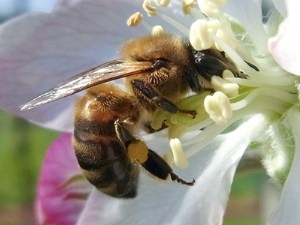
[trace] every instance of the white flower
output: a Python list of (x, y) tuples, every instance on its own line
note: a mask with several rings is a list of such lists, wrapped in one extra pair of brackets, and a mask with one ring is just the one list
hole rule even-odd
[[(194, 120), (183, 115), (158, 115), (154, 122), (154, 126), (166, 118), (170, 125), (169, 134), (172, 141), (179, 137), (181, 143), (173, 144), (173, 154), (182, 147), (189, 161), (189, 168), (177, 172), (197, 179), (194, 187), (189, 188), (171, 183), (156, 183), (146, 176), (141, 176), (138, 198), (128, 201), (111, 198), (93, 189), (84, 207), (77, 224), (152, 224), (194, 224), (213, 225), (222, 223), (231, 183), (237, 166), (244, 152), (253, 140), (260, 144), (255, 148), (264, 155), (264, 164), (269, 175), (284, 184), (281, 199), (278, 209), (271, 219), (269, 224), (300, 224), (299, 208), (300, 204), (297, 172), (300, 168), (299, 141), (300, 131), (297, 125), (300, 121), (298, 86), (300, 71), (297, 66), (300, 59), (298, 55), (300, 31), (297, 0), (289, 1), (285, 10), (279, 7), (285, 6), (284, 2), (276, 1), (277, 10), (272, 4), (269, 8), (269, 12), (263, 19), (261, 1), (212, 1), (198, 0), (199, 9), (194, 1), (184, 1), (184, 5), (179, 1), (146, 1), (143, 5), (147, 13), (143, 11), (139, 1), (112, 0), (106, 2), (87, 0), (67, 2), (61, 0), (53, 12), (29, 14), (1, 26), (0, 31), (0, 107), (33, 122), (49, 128), (65, 131), (72, 131), (72, 107), (75, 96), (26, 112), (20, 112), (18, 107), (29, 99), (42, 93), (58, 83), (83, 70), (112, 59), (116, 57), (118, 47), (122, 41), (135, 35), (149, 33), (154, 25), (161, 25), (155, 31), (159, 33), (162, 27), (167, 32), (179, 34), (189, 39), (194, 49), (214, 48), (224, 51), (245, 76), (235, 77), (227, 72), (213, 81), (213, 87), (218, 91), (211, 97), (206, 93), (185, 98), (178, 103), (186, 108), (196, 108), (198, 113)], [(167, 138), (159, 133), (143, 137), (151, 148), (165, 153), (169, 146)], [(127, 19), (135, 12), (142, 12), (144, 16), (132, 21), (138, 27), (130, 28), (126, 25)], [(188, 165), (182, 161), (176, 158), (177, 165)], [(232, 124), (239, 126), (235, 129), (231, 128)], [(227, 128), (227, 133), (221, 133)]]

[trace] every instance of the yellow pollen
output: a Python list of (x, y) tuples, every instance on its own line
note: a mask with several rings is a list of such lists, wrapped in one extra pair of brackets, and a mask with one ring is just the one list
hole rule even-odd
[(155, 16), (157, 12), (156, 9), (157, 8), (153, 6), (151, 2), (151, 0), (144, 0), (143, 5), (142, 4), (143, 8), (149, 16)]
[(141, 164), (145, 162), (147, 160), (148, 156), (148, 149), (145, 143), (141, 141), (137, 141), (130, 144), (129, 145), (127, 149), (128, 153), (128, 155), (130, 159), (133, 163)]
[(131, 27), (135, 27), (139, 25), (142, 22), (143, 16), (140, 12), (137, 12), (135, 13), (129, 17), (127, 21), (127, 25)]
[(197, 2), (196, 2), (193, 0), (185, 0), (183, 1), (182, 10), (184, 14), (191, 14), (191, 9), (198, 6)]

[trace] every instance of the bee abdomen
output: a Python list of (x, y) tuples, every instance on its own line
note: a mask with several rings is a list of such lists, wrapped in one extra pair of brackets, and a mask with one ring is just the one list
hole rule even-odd
[[(97, 169), (102, 167), (106, 164), (110, 163), (110, 161), (118, 160), (126, 155), (124, 151), (116, 150), (122, 148), (121, 144), (115, 136), (113, 131), (109, 132), (105, 129), (105, 133), (101, 132), (101, 126), (103, 125), (98, 124), (98, 129), (93, 129), (96, 128), (94, 122), (87, 121), (83, 122), (75, 123), (73, 143), (78, 161), (82, 169), (88, 170)], [(87, 129), (88, 126), (92, 129)], [(106, 127), (113, 127), (112, 123), (111, 126)]]
[(120, 157), (115, 152), (111, 152), (111, 154), (107, 154), (107, 151), (120, 147), (118, 142), (114, 139), (107, 137), (106, 138), (111, 140), (105, 140), (105, 137), (99, 135), (98, 136), (80, 131), (76, 128), (74, 131), (74, 139), (73, 141), (76, 155), (79, 164), (82, 169), (88, 170), (101, 168), (101, 167), (109, 162), (109, 160), (114, 160)]
[(101, 191), (113, 196), (120, 197), (134, 197), (136, 193), (138, 171), (136, 166), (130, 164), (125, 147), (117, 138), (115, 134), (113, 123), (104, 125), (105, 128), (100, 128), (101, 124), (95, 125), (95, 122), (85, 121), (81, 121), (79, 122), (75, 122), (75, 126), (73, 140), (73, 144), (78, 162), (89, 182), (101, 190)]

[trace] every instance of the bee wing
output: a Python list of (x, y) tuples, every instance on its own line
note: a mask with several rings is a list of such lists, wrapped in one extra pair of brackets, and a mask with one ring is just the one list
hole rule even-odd
[(150, 71), (153, 69), (153, 64), (149, 61), (134, 61), (136, 62), (118, 60), (114, 60), (91, 69), (74, 76), (68, 80), (59, 84), (55, 87), (47, 92), (33, 99), (27, 103), (21, 106), (20, 111), (31, 109), (47, 103), (55, 101), (86, 89), (99, 84), (118, 79)]

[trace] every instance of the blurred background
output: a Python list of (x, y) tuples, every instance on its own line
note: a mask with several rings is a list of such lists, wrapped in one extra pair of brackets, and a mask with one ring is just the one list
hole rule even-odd
[(50, 143), (59, 134), (52, 131), (46, 130), (35, 126), (1, 111), (0, 112), (0, 194), (0, 225), (34, 225), (33, 213), (34, 197), (39, 173), (45, 152)]
[[(45, 152), (51, 142), (58, 134), (58, 133), (40, 128), (0, 110), (0, 225), (31, 225), (35, 224), (33, 215), (34, 199), (39, 173)], [(42, 11), (46, 12), (50, 11), (53, 7), (55, 0), (0, 0), (0, 23), (4, 23), (7, 20), (29, 11)]]
[[(33, 212), (35, 191), (41, 166), (46, 149), (50, 144), (59, 134), (53, 131), (47, 130), (28, 123), (5, 112), (0, 111), (0, 225), (35, 225)], [(261, 225), (266, 224), (264, 220), (274, 205), (278, 196), (278, 192), (275, 187), (269, 181), (263, 170), (259, 169), (237, 173), (232, 188), (230, 199), (225, 218), (224, 225)], [(55, 0), (0, 0), (0, 22), (3, 23), (8, 19), (29, 11), (50, 11), (53, 7)]]

